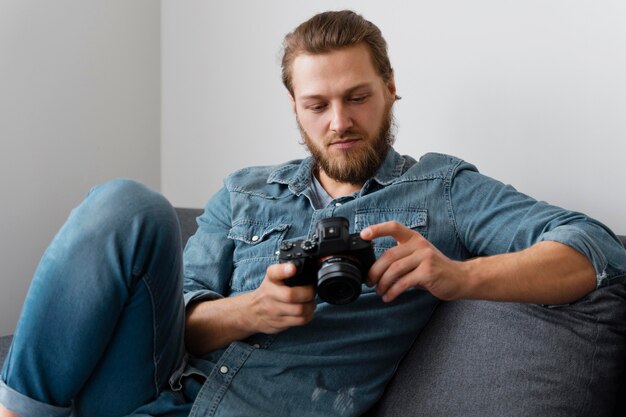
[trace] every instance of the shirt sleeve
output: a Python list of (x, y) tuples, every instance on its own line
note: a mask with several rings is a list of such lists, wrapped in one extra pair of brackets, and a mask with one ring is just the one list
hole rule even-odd
[(519, 251), (541, 241), (555, 241), (570, 246), (587, 257), (593, 265), (596, 272), (597, 286), (602, 286), (626, 277), (626, 250), (614, 233), (601, 223), (581, 213), (564, 209), (532, 198), (507, 185), (479, 173), (472, 165), (462, 162), (453, 173), (447, 188), (448, 193), (449, 209), (452, 215), (458, 237), (469, 252), (474, 256), (486, 256)]
[(207, 204), (202, 215), (197, 218), (198, 228), (196, 232), (189, 240), (184, 251), (184, 298), (186, 306), (193, 302), (221, 298), (228, 295), (228, 284), (233, 271), (232, 260), (234, 245), (231, 239), (227, 237), (231, 227), (230, 195), (224, 187), (214, 195)]

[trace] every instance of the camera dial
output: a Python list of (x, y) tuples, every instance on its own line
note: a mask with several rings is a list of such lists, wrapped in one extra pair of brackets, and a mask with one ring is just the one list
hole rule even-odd
[(290, 241), (284, 241), (281, 243), (280, 250), (283, 251), (287, 251), (291, 250), (294, 246), (294, 243)]
[(314, 242), (310, 240), (303, 240), (300, 246), (305, 252), (309, 252), (315, 249), (316, 245), (315, 242)]

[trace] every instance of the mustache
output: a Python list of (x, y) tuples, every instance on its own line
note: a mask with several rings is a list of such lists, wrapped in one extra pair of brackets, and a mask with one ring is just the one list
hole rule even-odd
[(365, 137), (365, 135), (359, 132), (350, 130), (342, 133), (341, 134), (333, 133), (327, 136), (326, 141), (327, 144), (331, 144), (335, 142), (342, 141), (353, 140), (357, 140), (361, 139)]

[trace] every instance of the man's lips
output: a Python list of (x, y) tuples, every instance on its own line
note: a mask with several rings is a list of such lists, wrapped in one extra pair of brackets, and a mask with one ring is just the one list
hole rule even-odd
[(353, 137), (355, 138), (351, 138), (337, 139), (330, 142), (329, 146), (334, 148), (337, 149), (347, 149), (352, 147), (356, 145), (361, 139), (360, 137)]

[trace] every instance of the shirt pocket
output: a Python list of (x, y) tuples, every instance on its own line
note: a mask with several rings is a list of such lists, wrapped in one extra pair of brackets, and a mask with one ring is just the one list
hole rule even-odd
[(275, 224), (253, 220), (245, 220), (234, 225), (229, 232), (228, 237), (236, 244), (233, 256), (234, 269), (231, 278), (230, 287), (233, 292), (240, 292), (254, 290), (259, 286), (265, 276), (267, 268), (278, 260), (277, 252), (281, 242), (289, 228), (290, 224)]
[[(428, 218), (427, 209), (417, 208), (369, 208), (367, 209), (357, 209), (355, 212), (355, 232), (359, 232), (369, 226), (390, 221), (395, 221), (409, 228), (418, 232), (427, 239), (428, 232), (427, 228), (428, 224)], [(391, 237), (382, 237), (373, 240), (372, 242), (375, 252), (377, 258), (386, 250), (397, 245), (396, 241)]]

